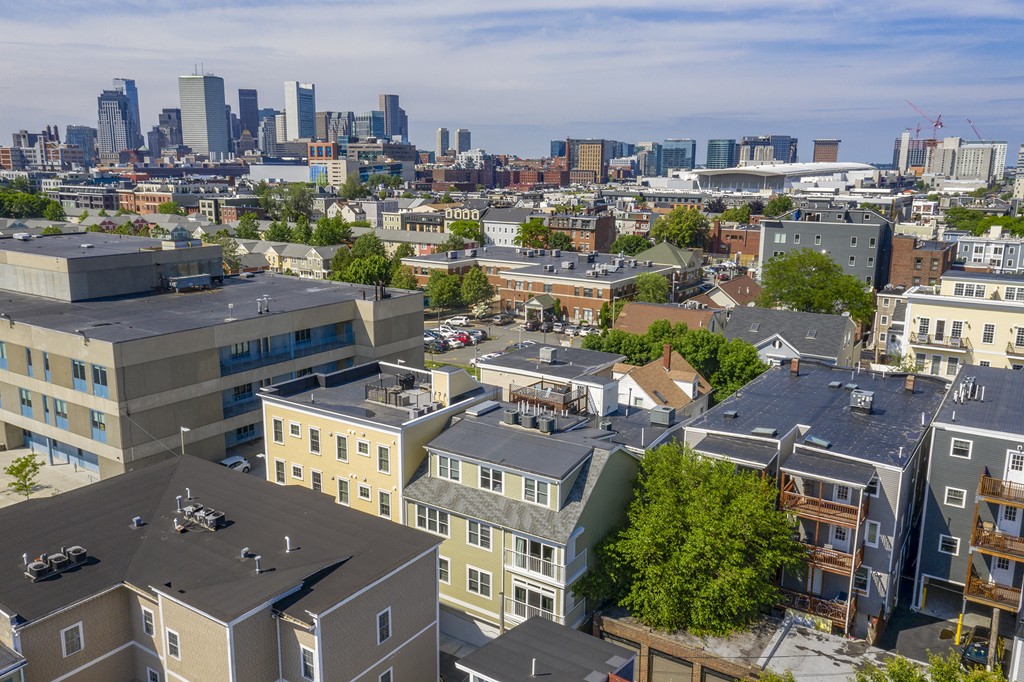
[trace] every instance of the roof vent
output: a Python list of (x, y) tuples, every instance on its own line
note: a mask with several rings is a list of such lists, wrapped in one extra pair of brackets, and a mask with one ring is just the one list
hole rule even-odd
[(757, 427), (751, 430), (751, 435), (762, 437), (772, 438), (776, 437), (778, 433), (777, 429), (770, 427)]
[(728, 410), (723, 413), (723, 417), (727, 419), (734, 419), (738, 418), (738, 410)]
[(851, 410), (869, 414), (872, 412), (872, 408), (874, 396), (874, 392), (870, 391), (856, 389), (852, 391), (851, 395), (850, 404)]
[(90, 243), (82, 243), (84, 244), (80, 244), (80, 248), (87, 249), (89, 249), (94, 248), (94, 244)]
[(858, 385), (852, 382), (850, 383), (845, 384), (844, 389), (847, 390), (853, 391), (857, 389)]
[(828, 387), (832, 389), (837, 389), (843, 386), (843, 383), (840, 381), (833, 381), (828, 383)]
[(500, 405), (497, 401), (489, 400), (478, 404), (466, 410), (466, 414), (470, 416), (478, 417), (493, 411), (497, 409)]
[(811, 435), (808, 435), (804, 441), (807, 444), (827, 449), (831, 447), (831, 442), (827, 440)]

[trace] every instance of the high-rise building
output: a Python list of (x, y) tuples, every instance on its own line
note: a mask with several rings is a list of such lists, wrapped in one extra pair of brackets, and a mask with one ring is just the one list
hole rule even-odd
[(155, 148), (150, 145), (150, 151), (158, 154), (163, 147), (176, 147), (183, 144), (182, 138), (181, 121), (181, 113), (180, 109), (172, 108), (164, 108), (159, 115), (157, 128), (160, 134), (160, 148)]
[(230, 148), (225, 112), (224, 83), (222, 78), (212, 75), (193, 74), (179, 77), (179, 95), (183, 144), (191, 148), (197, 154), (215, 155), (228, 153)]
[(295, 81), (286, 81), (284, 85), (284, 94), (286, 121), (286, 140), (313, 139), (316, 133), (315, 118), (316, 111), (315, 100), (315, 85), (311, 83), (302, 83)]
[(352, 134), (354, 119), (353, 113), (349, 111), (339, 112), (324, 111), (316, 113), (316, 139), (319, 141), (336, 142), (341, 138)]
[(439, 157), (444, 156), (450, 147), (449, 132), (448, 128), (438, 128), (436, 135), (436, 155)]
[(708, 139), (707, 152), (706, 168), (713, 169), (731, 168), (737, 166), (736, 139)]
[(662, 143), (651, 142), (637, 142), (638, 152), (638, 161), (640, 168), (640, 173), (645, 176), (658, 176), (662, 175), (664, 167), (664, 149)]
[(277, 155), (277, 143), (276, 116), (268, 116), (261, 119), (258, 126), (258, 133), (257, 144), (259, 149), (264, 155), (273, 157)]
[(814, 145), (813, 158), (813, 162), (838, 162), (838, 151), (841, 140), (837, 139), (816, 139), (812, 141)]
[(893, 166), (901, 173), (906, 174), (910, 168), (924, 168), (928, 161), (929, 151), (937, 142), (933, 139), (911, 139), (909, 128), (903, 132), (900, 137), (895, 139), (893, 157)]
[(247, 130), (253, 135), (257, 135), (259, 122), (258, 115), (259, 110), (258, 103), (258, 93), (256, 89), (238, 89), (238, 116), (242, 132)]
[(695, 165), (696, 141), (692, 139), (666, 139), (663, 144), (663, 167), (665, 172), (669, 172), (673, 170), (692, 170)]
[(381, 94), (379, 97), (379, 109), (384, 113), (384, 136), (388, 138), (399, 137), (404, 141), (408, 140), (407, 122), (407, 118), (404, 111), (399, 105), (399, 96), (391, 94)]
[(229, 139), (232, 142), (237, 139), (241, 132), (241, 128), (238, 117), (232, 112), (230, 105), (226, 104), (225, 107), (225, 112), (226, 122)]
[(138, 93), (134, 79), (115, 78), (113, 81), (113, 89), (121, 91), (129, 98), (130, 108), (135, 134), (131, 146), (136, 149), (142, 145), (142, 139)]
[(742, 165), (755, 164), (787, 163), (795, 163), (798, 157), (797, 153), (798, 139), (787, 135), (765, 135), (761, 136), (746, 136), (741, 139), (739, 147), (739, 153), (737, 161)]
[(471, 135), (470, 130), (462, 128), (456, 129), (456, 151), (459, 153), (471, 150)]
[(566, 156), (566, 140), (562, 139), (563, 140), (552, 140), (550, 143), (550, 158), (560, 158)]
[(275, 125), (275, 139), (278, 144), (282, 144), (288, 140), (287, 129), (287, 113), (283, 112), (278, 114), (274, 117)]
[(97, 129), (88, 126), (78, 125), (69, 125), (66, 127), (65, 142), (69, 145), (74, 145), (82, 149), (85, 165), (94, 165), (96, 153)]
[(100, 154), (112, 155), (127, 150), (135, 148), (134, 143), (137, 137), (131, 112), (131, 105), (128, 97), (122, 90), (104, 90), (98, 98), (98, 145)]
[(381, 139), (386, 137), (384, 124), (385, 126), (384, 112), (375, 110), (361, 113), (355, 116), (354, 125), (354, 132), (355, 136), (361, 139), (374, 138)]

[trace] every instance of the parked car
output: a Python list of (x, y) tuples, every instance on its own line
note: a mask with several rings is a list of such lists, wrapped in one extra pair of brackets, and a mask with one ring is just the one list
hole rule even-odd
[(450, 336), (446, 340), (450, 348), (461, 348), (466, 346), (467, 344), (461, 340), (455, 335)]
[(546, 321), (541, 322), (539, 327), (539, 331), (546, 333), (552, 332), (554, 328), (554, 323), (549, 320), (544, 320)]
[(556, 321), (552, 323), (552, 331), (555, 333), (563, 333), (566, 327), (565, 323)]
[(539, 331), (541, 324), (537, 319), (532, 319), (526, 321), (523, 325), (524, 331)]
[(496, 314), (492, 319), (492, 323), (498, 325), (505, 325), (509, 324), (513, 321), (512, 317), (504, 313)]
[(425, 350), (437, 353), (442, 353), (449, 349), (449, 345), (445, 340), (439, 339), (435, 339), (425, 344)]
[(579, 331), (580, 331), (580, 327), (573, 325), (571, 325), (564, 328), (564, 333), (568, 336), (572, 337), (578, 335)]
[(219, 463), (227, 468), (240, 471), (243, 473), (248, 473), (251, 469), (250, 463), (244, 456), (238, 455), (235, 455), (222, 459)]
[(437, 338), (432, 332), (425, 331), (423, 335), (423, 341), (425, 344), (429, 343), (433, 341)]
[(463, 315), (457, 316), (447, 319), (447, 323), (452, 326), (466, 326), (471, 324), (470, 317)]
[(477, 344), (487, 339), (487, 334), (484, 330), (476, 329), (475, 329), (465, 331)]

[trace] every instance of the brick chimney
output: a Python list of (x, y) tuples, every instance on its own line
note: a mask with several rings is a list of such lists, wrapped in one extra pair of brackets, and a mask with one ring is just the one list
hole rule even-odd
[(665, 343), (663, 349), (663, 368), (668, 372), (671, 368), (671, 353), (672, 349), (670, 344)]
[(910, 393), (914, 392), (916, 376), (913, 374), (908, 374), (905, 378), (904, 388), (906, 392)]
[(800, 362), (799, 357), (791, 358), (790, 368), (792, 376), (796, 376), (799, 374)]

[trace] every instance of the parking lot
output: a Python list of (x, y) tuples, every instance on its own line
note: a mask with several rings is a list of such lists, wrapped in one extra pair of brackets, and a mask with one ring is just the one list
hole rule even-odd
[[(550, 346), (573, 346), (580, 347), (583, 339), (578, 337), (569, 337), (563, 334), (524, 331), (521, 320), (505, 326), (493, 324), (488, 320), (474, 321), (462, 328), (479, 329), (487, 333), (487, 339), (478, 344), (436, 353), (425, 351), (425, 359), (436, 363), (470, 366), (475, 358), (488, 354), (502, 351), (510, 344), (531, 341), (535, 343)], [(438, 325), (437, 316), (427, 316), (425, 323), (425, 329), (436, 329)], [(447, 319), (442, 318), (442, 324)]]

